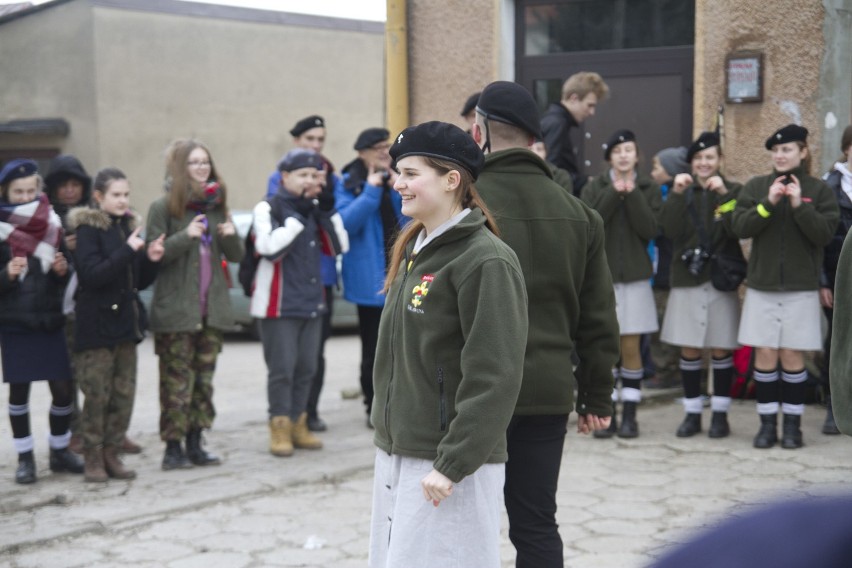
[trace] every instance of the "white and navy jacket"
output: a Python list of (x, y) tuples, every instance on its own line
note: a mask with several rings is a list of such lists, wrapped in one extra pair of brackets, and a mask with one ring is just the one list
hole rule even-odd
[[(321, 275), (320, 259), (323, 252), (333, 256), (347, 252), (349, 245), (348, 236), (340, 216), (335, 210), (323, 211), (316, 209), (307, 217), (297, 212), (294, 206), (298, 198), (280, 193), (267, 200), (258, 203), (254, 208), (252, 229), (255, 251), (261, 256), (256, 272), (254, 289), (251, 300), (251, 315), (258, 318), (281, 318), (285, 317), (307, 319), (318, 317), (327, 312), (327, 301)], [(274, 207), (276, 211), (275, 218), (283, 220), (280, 224), (274, 221), (271, 212)]]

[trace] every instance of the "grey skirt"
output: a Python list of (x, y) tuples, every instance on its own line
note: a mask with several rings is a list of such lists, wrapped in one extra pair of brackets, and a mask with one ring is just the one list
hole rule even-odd
[(616, 303), (616, 313), (621, 335), (629, 335), (653, 333), (659, 330), (659, 322), (652, 289), (649, 280), (642, 280), (626, 283), (615, 283), (614, 288)]
[(822, 349), (821, 315), (818, 291), (778, 292), (768, 292), (747, 288), (742, 313), (738, 339), (741, 344), (759, 347), (808, 351)]
[(669, 295), (660, 340), (671, 345), (701, 349), (719, 349), (732, 350), (738, 347), (737, 341), (740, 308), (737, 292), (720, 292), (708, 282), (698, 286), (672, 288)]

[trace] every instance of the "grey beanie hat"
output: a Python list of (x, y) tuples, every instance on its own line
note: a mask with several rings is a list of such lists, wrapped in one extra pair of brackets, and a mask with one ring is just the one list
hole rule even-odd
[(673, 177), (679, 174), (689, 172), (690, 166), (686, 159), (687, 155), (687, 148), (682, 146), (678, 147), (665, 148), (657, 153), (656, 156), (664, 170)]

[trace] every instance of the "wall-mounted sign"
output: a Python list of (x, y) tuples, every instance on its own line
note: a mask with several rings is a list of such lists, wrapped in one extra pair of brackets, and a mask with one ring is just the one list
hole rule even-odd
[(756, 52), (741, 52), (730, 54), (726, 58), (726, 100), (730, 103), (759, 102), (763, 100), (763, 54)]

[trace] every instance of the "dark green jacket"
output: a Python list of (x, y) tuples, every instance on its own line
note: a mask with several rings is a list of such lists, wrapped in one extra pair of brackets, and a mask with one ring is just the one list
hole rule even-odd
[(671, 287), (687, 287), (700, 285), (710, 280), (710, 261), (706, 262), (702, 271), (697, 277), (691, 274), (681, 257), (684, 251), (693, 249), (700, 243), (699, 234), (690, 208), (694, 210), (697, 217), (702, 224), (713, 251), (734, 254), (740, 247), (739, 242), (731, 226), (732, 215), (742, 185), (728, 180), (723, 180), (728, 192), (724, 197), (715, 192), (704, 190), (696, 181), (681, 194), (670, 191), (661, 211), (660, 222), (662, 233), (672, 240), (673, 246), (671, 277)]
[(822, 181), (805, 173), (801, 168), (791, 171), (800, 181), (802, 192), (802, 204), (794, 210), (785, 196), (774, 207), (768, 200), (768, 188), (780, 174), (774, 171), (768, 175), (755, 177), (748, 181), (740, 193), (733, 216), (733, 228), (738, 237), (753, 239), (747, 274), (747, 287), (765, 291), (801, 291), (818, 289), (824, 246), (831, 241), (839, 220), (839, 210), (832, 190)]
[[(152, 332), (192, 332), (201, 330), (203, 325), (199, 300), (200, 279), (199, 268), (199, 240), (189, 237), (185, 229), (197, 213), (188, 209), (180, 220), (169, 215), (167, 204), (168, 195), (152, 203), (148, 213), (145, 239), (149, 242), (163, 234), (167, 235), (164, 244), (165, 252), (160, 264), (151, 306), (149, 327)], [(229, 292), (221, 261), (223, 257), (230, 262), (239, 262), (244, 254), (244, 245), (238, 234), (227, 237), (219, 237), (216, 227), (227, 220), (224, 211), (221, 207), (206, 214), (213, 237), (211, 245), (210, 258), (212, 278), (208, 292), (208, 308), (207, 325), (220, 330), (231, 330), (235, 324), (229, 296)]]
[(831, 345), (830, 370), (831, 401), (837, 426), (844, 434), (852, 435), (852, 351), (849, 347), (852, 342), (852, 320), (849, 316), (852, 311), (852, 235), (850, 230), (845, 240), (838, 260), (834, 298), (834, 312)]
[(662, 204), (661, 190), (649, 177), (637, 176), (636, 187), (631, 193), (623, 194), (616, 192), (608, 171), (584, 185), (582, 192), (582, 200), (599, 212), (604, 222), (606, 234), (606, 251), (613, 282), (621, 283), (649, 279), (653, 276), (653, 267), (648, 251), (649, 241), (657, 236), (658, 228), (658, 217)]
[[(519, 258), (530, 300), (529, 315), (529, 334), (524, 365), (524, 379), (515, 414), (524, 415), (568, 414), (573, 410), (575, 381), (578, 394), (576, 405), (579, 414), (611, 415), (612, 368), (619, 356), (619, 335), (612, 282), (605, 255), (603, 225), (599, 215), (552, 181), (549, 166), (529, 150), (516, 148), (491, 153), (486, 157), (485, 166), (476, 184), (478, 191), (497, 220), (503, 240), (512, 247)], [(580, 363), (574, 370), (571, 355), (575, 347)]]
[(527, 298), (520, 268), (513, 252), (484, 226), (485, 216), (476, 208), (457, 224), (425, 246), (410, 262), (414, 239), (409, 243), (406, 257), (388, 294), (381, 318), (374, 373), (375, 396), (372, 411), (375, 445), (389, 453), (434, 461), (434, 468), (456, 483), (486, 463), (501, 463), (508, 460), (505, 435), (520, 388), (527, 331)]

